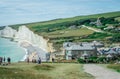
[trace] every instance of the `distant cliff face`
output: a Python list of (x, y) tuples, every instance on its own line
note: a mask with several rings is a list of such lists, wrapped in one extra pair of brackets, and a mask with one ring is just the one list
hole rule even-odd
[(7, 37), (12, 37), (12, 38), (16, 36), (14, 35), (18, 32), (10, 27), (7, 27), (7, 26), (2, 30), (0, 32), (0, 36)]
[(5, 37), (9, 37), (14, 39), (14, 41), (17, 41), (19, 43), (25, 42), (25, 41), (34, 45), (35, 46), (36, 46), (42, 49), (47, 52), (51, 52), (52, 48), (53, 47), (49, 44), (48, 43), (49, 40), (48, 39), (44, 39), (43, 37), (36, 34), (35, 34), (25, 26), (20, 26), (17, 32), (16, 30), (15, 30), (10, 27), (6, 27), (2, 30), (0, 32), (0, 36)]

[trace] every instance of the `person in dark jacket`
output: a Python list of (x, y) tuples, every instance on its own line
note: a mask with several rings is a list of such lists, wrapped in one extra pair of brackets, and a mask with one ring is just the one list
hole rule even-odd
[(41, 58), (39, 56), (38, 60), (38, 64), (41, 64)]
[(0, 58), (0, 66), (2, 63), (3, 58), (1, 56)]
[(8, 64), (11, 64), (11, 60), (9, 56), (7, 59)]
[(3, 59), (3, 60), (5, 64), (6, 59), (5, 56)]
[(54, 58), (52, 58), (52, 62), (54, 62)]
[(29, 65), (30, 60), (29, 62), (29, 58), (28, 56), (26, 60)]

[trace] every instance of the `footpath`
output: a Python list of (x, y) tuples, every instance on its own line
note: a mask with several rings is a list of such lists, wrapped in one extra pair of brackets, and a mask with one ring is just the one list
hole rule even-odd
[(116, 72), (106, 68), (102, 67), (98, 65), (92, 64), (84, 64), (84, 68), (85, 72), (86, 72), (94, 76), (95, 78), (96, 79), (120, 79), (120, 73)]

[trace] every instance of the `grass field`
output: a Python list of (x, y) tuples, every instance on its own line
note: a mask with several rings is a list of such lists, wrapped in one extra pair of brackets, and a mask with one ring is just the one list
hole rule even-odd
[(40, 34), (50, 38), (64, 37), (80, 36), (86, 35), (85, 36), (93, 33), (95, 31), (90, 30), (86, 28), (81, 28), (77, 29), (67, 29), (61, 30), (57, 30), (53, 32), (48, 33), (44, 32)]
[(120, 64), (111, 64), (106, 67), (113, 69), (118, 72), (120, 73)]
[(12, 64), (8, 66), (1, 66), (0, 69), (0, 79), (94, 79), (94, 77), (88, 74), (83, 71), (83, 67), (82, 66), (84, 65), (78, 64), (74, 64), (68, 63), (70, 64), (65, 63), (67, 64), (63, 63), (46, 63), (39, 65), (35, 64), (19, 63), (16, 63)]

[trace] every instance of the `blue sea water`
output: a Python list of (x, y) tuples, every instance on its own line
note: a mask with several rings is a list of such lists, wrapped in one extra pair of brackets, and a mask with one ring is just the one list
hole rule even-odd
[(17, 62), (21, 60), (24, 56), (26, 54), (25, 50), (21, 47), (15, 42), (11, 41), (10, 39), (0, 38), (0, 57), (6, 57), (4, 58), (10, 57), (11, 58), (11, 62)]

